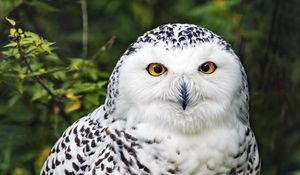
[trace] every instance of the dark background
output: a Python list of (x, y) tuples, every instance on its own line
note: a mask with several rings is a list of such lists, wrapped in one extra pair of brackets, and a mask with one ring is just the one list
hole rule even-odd
[[(165, 23), (193, 23), (207, 28), (224, 37), (232, 46), (242, 61), (248, 75), (251, 99), (250, 104), (251, 124), (256, 136), (262, 161), (262, 174), (287, 174), (300, 175), (299, 102), (300, 63), (299, 52), (299, 10), (300, 4), (298, 0), (227, 0), (167, 0), (163, 1), (155, 0), (25, 0), (0, 0), (0, 48), (2, 52), (0, 58), (0, 175), (13, 174), (17, 175), (38, 174), (40, 169), (52, 146), (60, 135), (69, 124), (102, 104), (105, 94), (106, 82), (115, 64), (130, 43), (134, 42), (139, 35), (152, 28)], [(55, 43), (51, 54), (41, 54), (33, 58), (30, 63), (39, 76), (53, 91), (60, 98), (60, 102), (55, 101), (35, 79), (24, 71), (26, 66), (18, 59), (4, 53), (9, 49), (3, 46), (10, 42), (8, 36), (10, 25), (5, 19), (6, 16), (15, 20), (18, 26), (24, 30), (36, 33), (47, 40)], [(40, 74), (41, 70), (69, 66), (76, 66), (76, 70), (69, 71), (63, 70), (52, 73)], [(83, 36), (88, 34), (87, 44), (82, 40)], [(23, 72), (26, 76), (21, 79), (19, 75)], [(88, 29), (82, 25), (87, 22)], [(8, 76), (8, 72), (17, 76)], [(88, 19), (83, 20), (85, 14)]]

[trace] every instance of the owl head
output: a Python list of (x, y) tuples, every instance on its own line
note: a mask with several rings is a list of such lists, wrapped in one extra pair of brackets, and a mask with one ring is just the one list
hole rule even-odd
[(194, 133), (199, 132), (205, 129), (227, 125), (234, 125), (240, 122), (248, 124), (248, 92), (246, 75), (239, 59), (235, 54), (227, 43), (223, 39), (207, 29), (191, 24), (166, 24), (149, 31), (139, 37), (135, 43), (131, 44), (117, 64), (110, 78), (108, 89), (108, 94), (104, 108), (106, 118), (112, 117), (126, 120), (133, 125), (139, 123), (147, 123), (154, 126), (168, 129), (183, 133)]

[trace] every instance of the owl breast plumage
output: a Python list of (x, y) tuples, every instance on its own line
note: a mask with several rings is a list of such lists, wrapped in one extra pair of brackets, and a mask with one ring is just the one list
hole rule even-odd
[(88, 115), (78, 120), (66, 130), (54, 146), (42, 169), (41, 174), (91, 174), (186, 174), (213, 175), (218, 174), (233, 175), (260, 174), (260, 161), (256, 141), (249, 123), (248, 103), (249, 99), (247, 80), (246, 74), (240, 61), (231, 48), (223, 39), (205, 28), (190, 24), (166, 24), (149, 31), (137, 39), (135, 43), (131, 44), (119, 61), (113, 71), (108, 84), (108, 94), (104, 104)]

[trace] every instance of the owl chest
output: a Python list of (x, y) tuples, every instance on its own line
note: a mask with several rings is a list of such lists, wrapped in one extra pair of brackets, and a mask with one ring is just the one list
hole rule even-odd
[(231, 129), (221, 129), (223, 130), (218, 130), (198, 136), (185, 136), (166, 133), (155, 136), (149, 139), (142, 144), (143, 149), (139, 153), (141, 161), (151, 165), (154, 170), (154, 174), (171, 174), (173, 173), (178, 174), (218, 174), (216, 173), (225, 174), (229, 174), (236, 167), (240, 166), (246, 162), (246, 154), (238, 157), (236, 156), (241, 154), (246, 148), (246, 143), (243, 143), (244, 139), (239, 133)]

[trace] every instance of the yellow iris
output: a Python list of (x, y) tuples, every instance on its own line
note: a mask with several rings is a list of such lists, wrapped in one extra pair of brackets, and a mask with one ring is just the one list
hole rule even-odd
[(152, 63), (148, 65), (146, 69), (150, 75), (155, 76), (159, 76), (166, 72), (167, 70), (167, 68), (163, 65), (159, 63)]
[(210, 74), (214, 72), (216, 70), (217, 66), (216, 67), (215, 63), (209, 61), (204, 63), (200, 66), (199, 67), (199, 71), (206, 74)]

